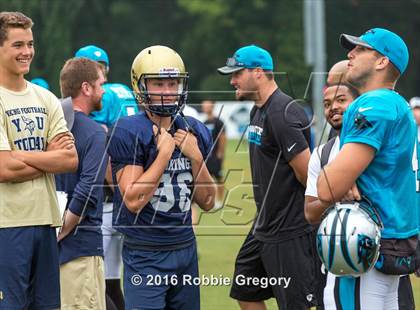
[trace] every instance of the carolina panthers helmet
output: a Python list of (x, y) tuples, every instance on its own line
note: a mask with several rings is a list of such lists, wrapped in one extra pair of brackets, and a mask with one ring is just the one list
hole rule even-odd
[[(168, 47), (156, 45), (143, 49), (136, 57), (133, 62), (131, 70), (131, 80), (133, 89), (139, 102), (143, 104), (145, 109), (154, 114), (161, 116), (173, 116), (177, 114), (186, 103), (188, 91), (188, 74), (185, 70), (183, 61), (177, 52)], [(176, 79), (179, 81), (177, 93), (166, 94), (158, 93), (153, 93), (148, 90), (148, 79)], [(172, 103), (164, 103), (165, 96), (178, 98)], [(158, 96), (161, 98), (160, 102), (152, 102), (151, 96)]]
[(357, 276), (370, 270), (375, 264), (379, 255), (381, 232), (382, 224), (377, 213), (369, 203), (364, 201), (358, 202), (338, 203), (327, 210), (319, 227), (316, 240), (318, 254), (326, 269), (330, 272), (338, 276), (350, 275)]

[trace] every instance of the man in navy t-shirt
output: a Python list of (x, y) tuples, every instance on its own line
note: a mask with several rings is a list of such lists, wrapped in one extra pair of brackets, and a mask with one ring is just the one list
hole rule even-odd
[(99, 64), (86, 58), (72, 58), (66, 62), (60, 73), (60, 84), (63, 97), (71, 97), (72, 109), (66, 110), (68, 123), (71, 118), (73, 124), (71, 130), (74, 137), (79, 160), (79, 166), (76, 172), (56, 175), (57, 190), (67, 192), (67, 203), (64, 218), (64, 222), (58, 236), (59, 246), (61, 298), (61, 309), (91, 308), (98, 309), (105, 309), (105, 286), (101, 224), (102, 220), (103, 183), (108, 156), (105, 151), (106, 139), (105, 129), (87, 116), (93, 111), (101, 108), (101, 99), (104, 92), (102, 85), (106, 80)]

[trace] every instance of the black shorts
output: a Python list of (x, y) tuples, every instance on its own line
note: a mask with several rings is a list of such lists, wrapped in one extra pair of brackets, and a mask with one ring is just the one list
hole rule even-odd
[(405, 275), (400, 278), (398, 292), (398, 309), (403, 310), (415, 310), (415, 304), (410, 277), (409, 275)]
[[(315, 248), (314, 239), (314, 232), (309, 233), (295, 238), (277, 243), (265, 243), (257, 240), (250, 232), (240, 250), (236, 260), (234, 276), (230, 296), (235, 299), (241, 301), (253, 302), (262, 301), (275, 296), (278, 306), (283, 310), (298, 310), (316, 306), (322, 301), (322, 289), (318, 281), (321, 273)], [(290, 279), (287, 284), (287, 279)]]
[(216, 156), (210, 156), (206, 164), (210, 174), (218, 180), (216, 181), (221, 181), (222, 177), (223, 177), (222, 172), (222, 161), (215, 157)]

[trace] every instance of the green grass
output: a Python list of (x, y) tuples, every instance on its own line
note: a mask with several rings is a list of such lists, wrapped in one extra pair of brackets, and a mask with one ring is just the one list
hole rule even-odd
[[(249, 229), (256, 212), (255, 205), (253, 199), (249, 162), (248, 146), (246, 141), (229, 141), (224, 168), (226, 177), (225, 182), (225, 208), (214, 213), (201, 213), (199, 224), (196, 228), (198, 242), (200, 275), (232, 278), (236, 256)], [(229, 297), (230, 286), (225, 285), (217, 286), (201, 286), (201, 308), (205, 310), (234, 309), (239, 309), (238, 303)], [(411, 277), (416, 304), (420, 306), (420, 278)], [(275, 300), (271, 299), (266, 303), (269, 309), (278, 309)]]

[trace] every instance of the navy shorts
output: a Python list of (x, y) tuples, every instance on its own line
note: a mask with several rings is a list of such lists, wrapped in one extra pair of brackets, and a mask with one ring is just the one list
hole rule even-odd
[(166, 251), (148, 251), (130, 248), (124, 244), (122, 254), (124, 265), (124, 285), (125, 309), (129, 310), (138, 309), (144, 310), (153, 309), (162, 309), (195, 310), (200, 309), (200, 304), (199, 285), (194, 285), (194, 278), (198, 278), (198, 266), (196, 244), (195, 243), (183, 249)]
[(55, 228), (48, 226), (26, 226), (28, 227), (6, 228), (0, 228), (0, 309), (30, 309), (39, 310), (56, 309), (60, 307), (60, 291), (59, 270), (57, 241)]

